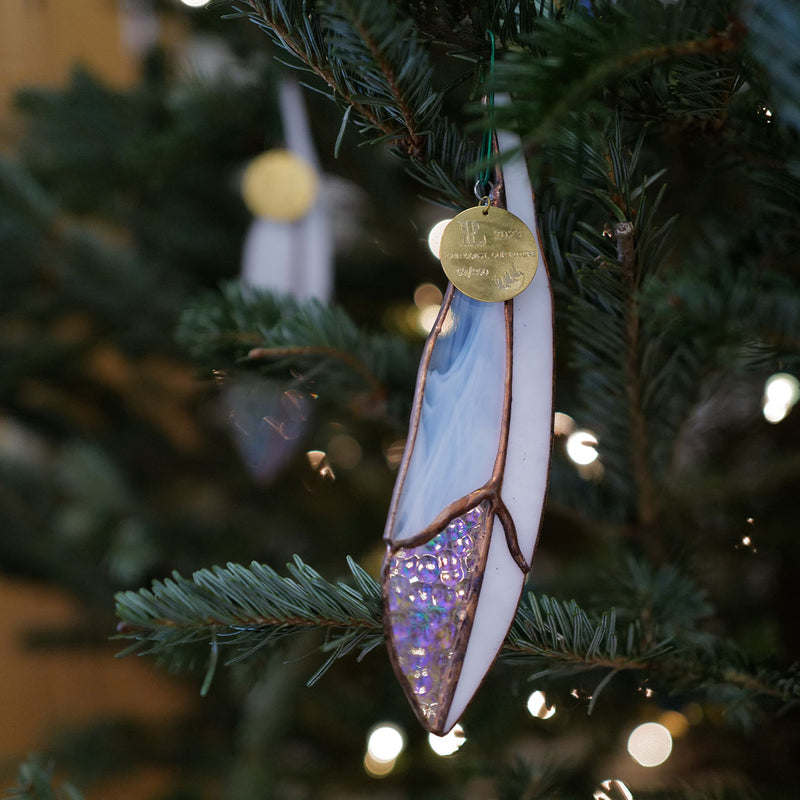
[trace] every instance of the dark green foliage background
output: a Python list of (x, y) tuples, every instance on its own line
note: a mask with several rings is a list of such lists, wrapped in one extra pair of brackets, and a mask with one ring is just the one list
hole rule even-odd
[[(47, 751), (79, 787), (149, 762), (178, 768), (174, 798), (585, 798), (618, 766), (633, 724), (694, 702), (704, 713), (654, 780), (631, 781), (635, 797), (793, 797), (797, 783), (798, 707), (798, 411), (772, 427), (760, 415), (764, 379), (776, 371), (799, 372), (800, 68), (795, 55), (800, 13), (791, 3), (677, 2), (279, 2), (235, 0), (192, 17), (200, 30), (225, 38), (252, 80), (177, 80), (168, 54), (151, 54), (136, 88), (118, 92), (79, 70), (64, 91), (25, 90), (17, 100), (25, 130), (16, 153), (0, 162), (0, 407), (39, 455), (0, 454), (0, 568), (67, 587), (87, 605), (86, 629), (59, 633), (60, 644), (103, 640), (113, 628), (111, 596), (116, 592), (124, 647), (150, 651), (208, 692), (191, 718), (158, 735), (124, 719), (54, 738)], [(480, 78), (513, 101), (494, 109), (488, 122), (519, 131), (534, 181), (556, 303), (557, 408), (599, 435), (603, 479), (584, 481), (555, 440), (550, 493), (530, 588), (502, 655), (465, 718), (469, 742), (453, 759), (436, 758), (414, 724), (383, 653), (375, 585), (346, 555), (375, 576), (381, 557), (380, 535), (394, 477), (383, 451), (404, 433), (420, 342), (392, 323), (420, 280), (443, 281), (422, 240), (429, 199), (449, 207), (469, 204), (484, 120), (478, 101)], [(249, 158), (280, 141), (274, 86), (287, 69), (275, 57), (306, 68), (309, 107), (323, 168), (356, 184), (365, 198), (359, 242), (338, 254), (335, 307), (243, 294), (234, 281), (249, 217), (238, 196), (237, 178)], [(252, 478), (231, 440), (219, 392), (245, 377), (316, 396), (312, 420), (282, 474), (266, 486)], [(376, 783), (361, 768), (366, 731), (380, 719), (394, 719), (409, 731), (408, 747), (390, 778)], [(313, 473), (302, 455), (343, 430), (359, 440), (362, 463), (327, 483)], [(57, 797), (45, 769), (25, 765), (15, 797)], [(523, 703), (534, 684), (560, 709), (546, 725), (528, 718)], [(248, 358), (249, 348), (293, 345), (318, 350), (269, 362)], [(624, 257), (614, 225), (634, 223), (635, 258)], [(489, 70), (488, 29), (496, 36), (497, 64)]]

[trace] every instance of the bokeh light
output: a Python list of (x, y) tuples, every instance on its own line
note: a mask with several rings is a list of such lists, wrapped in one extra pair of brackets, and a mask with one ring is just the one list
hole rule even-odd
[(401, 728), (393, 723), (380, 723), (372, 728), (368, 735), (367, 750), (377, 761), (391, 761), (396, 759), (402, 751), (405, 745), (405, 737)]
[(685, 715), (677, 711), (667, 710), (659, 717), (658, 722), (665, 727), (673, 738), (673, 739), (680, 738), (688, 732), (690, 725), (689, 721)]
[(624, 782), (618, 779), (603, 780), (600, 785), (593, 794), (594, 800), (633, 800), (633, 795)]
[(555, 715), (556, 711), (555, 705), (547, 707), (546, 697), (543, 692), (537, 690), (530, 695), (527, 702), (527, 709), (533, 717), (541, 719), (548, 719)]
[(398, 757), (405, 747), (405, 734), (400, 727), (392, 723), (383, 722), (373, 727), (370, 731), (367, 738), (367, 749), (364, 759), (364, 767), (366, 772), (373, 777), (379, 778), (388, 775), (393, 769)]
[(345, 469), (353, 469), (362, 461), (362, 449), (358, 442), (351, 436), (345, 433), (338, 433), (331, 437), (328, 443), (327, 452), (335, 464)]
[(443, 298), (441, 290), (434, 284), (428, 282), (418, 285), (414, 292), (414, 304), (417, 310), (417, 326), (420, 331), (425, 334), (430, 333), (437, 318)]
[(418, 324), (421, 332), (427, 334), (432, 330), (438, 316), (440, 308), (438, 305), (432, 305), (424, 308), (419, 311), (418, 320)]
[(596, 800), (633, 800), (633, 796), (630, 789), (620, 780), (614, 779), (602, 782), (598, 788), (594, 790), (592, 797)]
[(437, 222), (431, 229), (428, 236), (428, 245), (433, 255), (438, 259), (440, 256), (440, 245), (444, 231), (452, 219), (448, 218)]
[(437, 736), (434, 734), (429, 734), (428, 741), (431, 748), (438, 756), (448, 756), (454, 754), (466, 741), (464, 730), (460, 724), (456, 724), (450, 732), (443, 736)]
[(575, 464), (582, 465), (588, 465), (595, 461), (598, 457), (598, 452), (596, 448), (598, 441), (596, 437), (588, 431), (582, 430), (577, 430), (568, 437), (566, 444), (566, 450), (569, 457)]
[(770, 401), (767, 401), (764, 405), (762, 410), (764, 418), (769, 422), (773, 424), (780, 422), (788, 415), (790, 408), (784, 404)]
[(570, 436), (576, 429), (576, 425), (574, 419), (567, 414), (560, 412), (555, 412), (554, 417), (553, 431), (555, 436)]
[(800, 382), (792, 375), (788, 373), (776, 373), (769, 377), (765, 383), (764, 392), (763, 415), (768, 422), (776, 424), (784, 419), (800, 398)]
[(331, 467), (326, 452), (319, 450), (311, 450), (306, 452), (306, 457), (311, 468), (321, 477), (330, 480), (335, 480), (335, 475)]
[(655, 767), (665, 762), (669, 757), (672, 751), (672, 737), (668, 729), (663, 725), (653, 722), (649, 722), (638, 726), (630, 735), (628, 742), (628, 753), (641, 765), (647, 767)]

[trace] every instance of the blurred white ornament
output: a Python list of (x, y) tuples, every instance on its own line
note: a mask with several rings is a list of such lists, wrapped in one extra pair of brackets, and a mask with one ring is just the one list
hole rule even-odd
[(333, 240), (326, 206), (318, 189), (319, 168), (300, 87), (294, 80), (287, 79), (280, 85), (279, 100), (286, 149), (262, 154), (245, 173), (243, 190), (249, 198), (248, 204), (262, 214), (253, 220), (244, 245), (242, 261), (242, 280), (249, 285), (289, 295), (301, 300), (314, 298), (326, 302), (330, 299), (333, 285)]

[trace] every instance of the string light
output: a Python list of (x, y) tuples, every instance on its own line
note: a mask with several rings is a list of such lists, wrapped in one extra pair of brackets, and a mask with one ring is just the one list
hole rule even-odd
[[(741, 547), (751, 549), (752, 553), (757, 553), (757, 549), (755, 546), (753, 538), (750, 533), (746, 533), (741, 536), (740, 542), (735, 546), (737, 550)], [(755, 521), (753, 517), (746, 518), (746, 523), (750, 526), (755, 526)]]
[(329, 463), (327, 455), (324, 451), (318, 450), (311, 450), (306, 453), (306, 457), (311, 468), (318, 473), (320, 477), (331, 480), (335, 480), (335, 475)]
[(765, 419), (772, 424), (776, 424), (784, 419), (800, 398), (800, 382), (792, 375), (788, 373), (776, 373), (766, 380), (764, 391), (764, 400), (762, 410)]
[(448, 756), (453, 754), (465, 744), (466, 740), (464, 730), (460, 724), (456, 724), (450, 732), (443, 736), (437, 736), (434, 734), (429, 734), (428, 740), (430, 748), (439, 756)]
[(689, 721), (685, 715), (677, 711), (670, 710), (665, 712), (659, 717), (658, 722), (665, 727), (674, 740), (683, 736), (688, 732), (690, 725)]
[(384, 455), (387, 465), (390, 469), (395, 470), (399, 467), (405, 447), (406, 441), (405, 439), (398, 439), (392, 441), (384, 447)]
[(421, 333), (427, 334), (431, 331), (438, 315), (443, 297), (441, 290), (434, 284), (428, 282), (420, 284), (415, 290), (413, 299), (417, 310), (417, 326)]
[(440, 256), (440, 245), (444, 231), (452, 219), (448, 218), (437, 222), (431, 229), (428, 236), (428, 246), (433, 255), (438, 259)]
[(582, 430), (578, 430), (573, 433), (567, 438), (566, 447), (567, 454), (572, 461), (576, 464), (584, 466), (590, 464), (596, 460), (599, 454), (596, 448), (598, 441), (596, 437), (588, 431)]
[(339, 466), (345, 469), (352, 469), (358, 465), (362, 459), (362, 449), (358, 442), (350, 435), (343, 433), (339, 433), (331, 437), (328, 443), (328, 452), (332, 460)]
[(655, 767), (665, 762), (670, 756), (672, 749), (672, 737), (668, 729), (663, 725), (653, 722), (647, 722), (634, 729), (630, 735), (627, 748), (630, 755), (641, 765), (645, 767)]
[(555, 436), (568, 436), (576, 430), (576, 425), (574, 419), (570, 416), (561, 412), (555, 412), (554, 417), (553, 431)]
[(633, 800), (633, 795), (626, 785), (621, 780), (615, 779), (610, 780), (604, 780), (593, 794), (594, 800)]
[(402, 729), (393, 723), (380, 723), (371, 729), (367, 738), (367, 749), (364, 760), (365, 771), (373, 777), (383, 777), (391, 772), (395, 765), (397, 759), (405, 746), (405, 735)]
[(197, 8), (202, 7), (208, 4), (211, 0), (180, 0), (183, 4), (190, 7)]
[(439, 310), (439, 305), (431, 305), (420, 310), (418, 316), (418, 325), (421, 332), (427, 335), (432, 330), (438, 316)]
[(533, 717), (541, 719), (548, 719), (555, 715), (556, 709), (555, 705), (548, 707), (546, 702), (546, 698), (543, 692), (537, 690), (530, 695), (527, 702), (527, 709)]

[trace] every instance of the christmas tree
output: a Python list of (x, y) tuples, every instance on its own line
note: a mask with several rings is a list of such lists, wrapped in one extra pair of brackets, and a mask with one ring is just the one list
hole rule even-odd
[[(531, 2), (253, 2), (214, 3), (244, 53), (264, 50), (283, 66), (255, 63), (256, 81), (162, 100), (160, 62), (154, 60), (140, 90), (98, 102), (102, 87), (80, 75), (66, 94), (30, 93), (22, 98), (32, 125), (21, 163), (3, 166), (4, 242), (26, 280), (9, 270), (3, 285), (7, 308), (34, 309), (51, 334), (45, 342), (17, 323), (4, 368), (4, 402), (15, 416), (61, 444), (71, 491), (51, 494), (39, 526), (6, 512), (12, 531), (38, 530), (39, 540), (8, 541), (3, 563), (64, 583), (97, 606), (117, 588), (118, 635), (130, 652), (150, 653), (175, 670), (191, 669), (219, 724), (186, 741), (187, 797), (769, 798), (794, 796), (800, 691), (793, 588), (800, 562), (794, 530), (800, 313), (797, 254), (800, 201), (800, 65), (795, 53), (800, 13), (791, 3)], [(446, 280), (406, 219), (431, 220), (476, 205), (473, 188), (498, 160), (483, 144), (495, 130), (515, 132), (536, 194), (542, 243), (555, 293), (556, 420), (547, 504), (532, 572), (499, 659), (464, 716), (449, 758), (432, 753), (383, 654), (383, 614), (379, 584), (383, 528), (411, 406), (421, 341), (402, 329), (398, 307), (423, 280), (444, 288)], [(281, 133), (266, 131), (278, 70), (292, 71), (323, 97), (311, 100), (324, 166), (361, 184), (372, 206), (358, 227), (360, 237), (337, 260), (336, 302), (305, 301), (232, 281), (247, 215), (232, 193), (203, 197)], [(249, 475), (219, 426), (203, 427), (195, 383), (175, 387), (169, 404), (147, 405), (135, 375), (183, 374), (189, 352), (213, 396), (247, 429), (239, 389), (272, 403), (280, 385), (280, 413), (267, 412), (283, 440), (298, 443), (265, 486)], [(134, 407), (140, 426), (93, 425), (81, 412), (98, 391), (114, 413)], [(34, 762), (23, 767), (16, 797), (53, 797), (49, 777)], [(84, 544), (112, 566), (98, 582), (89, 558), (62, 568), (79, 531), (88, 531)], [(46, 491), (48, 473), (12, 474), (14, 498)], [(83, 140), (80, 100), (87, 116), (105, 107), (108, 136)], [(145, 434), (169, 442), (170, 460), (153, 463)], [(132, 243), (100, 236), (97, 220), (129, 233)], [(59, 208), (93, 219), (93, 227), (63, 223)], [(158, 489), (163, 482), (192, 496), (179, 506)], [(175, 321), (181, 352), (163, 334)], [(106, 348), (82, 332), (99, 326)]]

